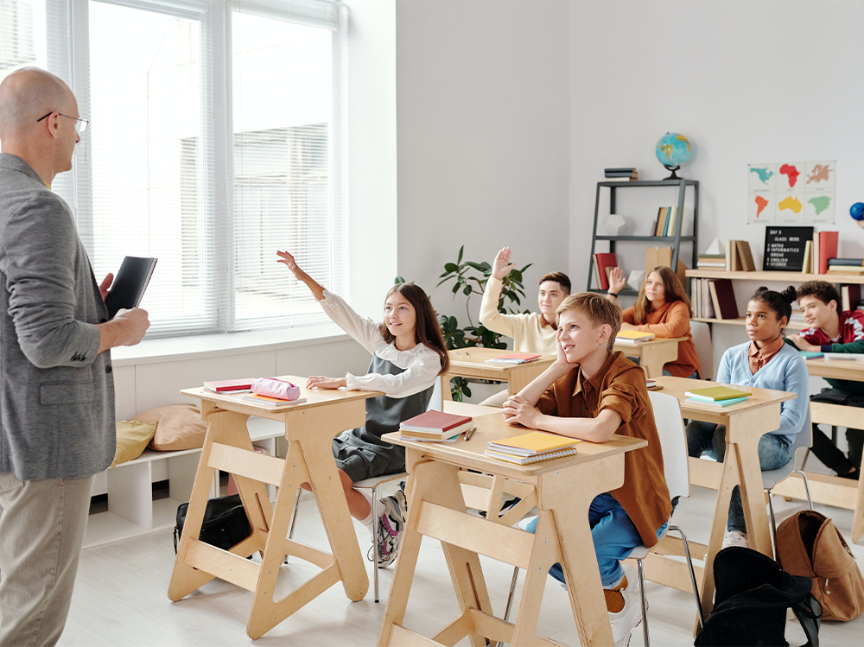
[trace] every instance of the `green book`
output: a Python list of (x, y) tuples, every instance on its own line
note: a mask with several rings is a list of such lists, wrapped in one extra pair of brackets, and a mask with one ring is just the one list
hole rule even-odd
[(817, 351), (799, 351), (799, 354), (806, 360), (822, 358), (824, 357), (824, 353)]
[(750, 393), (722, 386), (712, 387), (692, 390), (685, 393), (686, 397), (715, 402), (722, 400), (727, 400), (735, 398), (745, 398), (753, 394)]

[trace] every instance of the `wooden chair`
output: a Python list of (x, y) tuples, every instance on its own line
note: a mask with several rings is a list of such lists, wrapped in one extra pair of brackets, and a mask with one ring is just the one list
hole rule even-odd
[(714, 375), (713, 356), (713, 350), (710, 325), (704, 322), (691, 321), (690, 328), (692, 338), (701, 367), (701, 379), (706, 380), (712, 380)]

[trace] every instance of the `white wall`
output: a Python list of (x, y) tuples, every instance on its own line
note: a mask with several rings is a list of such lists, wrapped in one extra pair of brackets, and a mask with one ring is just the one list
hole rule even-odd
[(466, 244), (466, 259), (491, 262), (500, 247), (512, 246), (516, 264), (535, 263), (525, 277), (530, 307), (536, 308), (536, 285), (543, 273), (567, 268), (569, 131), (568, 44), (568, 2), (558, 1), (401, 0), (396, 4), (399, 219), (398, 242), (398, 273), (428, 290), (438, 311), (465, 316), (462, 299), (453, 304), (448, 287), (434, 289), (445, 262), (455, 262), (460, 245)]
[[(661, 179), (666, 173), (654, 156), (654, 143), (669, 130), (687, 135), (694, 146), (692, 157), (682, 174), (701, 181), (700, 252), (715, 237), (748, 240), (761, 268), (765, 225), (747, 225), (747, 165), (756, 162), (833, 159), (837, 161), (837, 225), (818, 228), (840, 230), (840, 256), (864, 256), (864, 232), (847, 216), (850, 204), (864, 200), (864, 154), (864, 122), (862, 118), (864, 53), (859, 38), (864, 19), (864, 2), (733, 1), (729, 2), (574, 2), (570, 12), (571, 158), (571, 205), (570, 268), (580, 287), (585, 285), (590, 240), (584, 233), (593, 214), (595, 186), (606, 166), (638, 166), (641, 179)], [(659, 206), (671, 203), (670, 194), (649, 193), (668, 189), (636, 189), (640, 197), (619, 206), (618, 213), (639, 216), (650, 224)], [(717, 359), (727, 345), (747, 340), (741, 328), (715, 325)], [(632, 246), (617, 252), (623, 265), (642, 267), (642, 247)], [(757, 284), (736, 284), (740, 302)]]

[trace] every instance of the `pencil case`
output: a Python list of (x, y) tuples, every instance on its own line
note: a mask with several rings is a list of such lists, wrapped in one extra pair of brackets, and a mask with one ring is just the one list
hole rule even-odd
[(300, 388), (292, 383), (274, 378), (256, 378), (251, 385), (252, 391), (256, 394), (286, 400), (297, 400), (300, 396)]

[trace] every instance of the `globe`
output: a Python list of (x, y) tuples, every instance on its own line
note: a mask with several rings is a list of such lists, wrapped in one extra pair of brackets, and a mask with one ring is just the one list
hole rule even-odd
[(850, 208), (850, 215), (857, 223), (860, 227), (864, 228), (864, 203), (859, 202), (854, 204)]
[(655, 152), (657, 158), (668, 170), (672, 171), (672, 175), (668, 179), (680, 179), (674, 172), (689, 161), (691, 154), (691, 146), (689, 141), (685, 136), (675, 133), (667, 133), (656, 143)]

